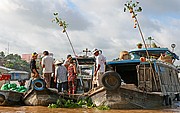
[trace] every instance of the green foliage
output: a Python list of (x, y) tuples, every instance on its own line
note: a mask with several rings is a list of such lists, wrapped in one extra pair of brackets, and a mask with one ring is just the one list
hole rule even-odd
[(58, 15), (58, 12), (54, 12), (56, 13), (53, 13), (54, 17), (52, 20), (52, 22), (56, 22), (56, 24), (57, 24), (64, 29), (63, 30), (62, 32), (64, 32), (62, 33), (66, 32), (66, 29), (68, 25), (65, 21), (58, 17), (59, 13)]
[(132, 18), (134, 19), (134, 28), (136, 28), (137, 24), (139, 28), (139, 24), (137, 18), (137, 12), (141, 12), (142, 10), (143, 9), (139, 6), (139, 2), (132, 2), (132, 0), (129, 1), (127, 1), (125, 5), (124, 3), (125, 7), (124, 5), (124, 11), (125, 13), (127, 9), (128, 10), (130, 11), (128, 12), (132, 14)]
[(57, 100), (56, 104), (49, 104), (48, 108), (90, 108), (95, 107), (95, 103), (94, 105), (92, 101), (91, 98), (89, 98), (81, 99), (76, 102), (72, 100), (66, 100), (62, 98), (61, 98)]
[(5, 55), (3, 51), (1, 52), (0, 53), (0, 60), (3, 65), (4, 66), (8, 68), (16, 69), (17, 70), (30, 72), (29, 65), (29, 63), (24, 60), (22, 60), (20, 55), (16, 54), (10, 54), (6, 56)]
[(3, 51), (1, 51), (0, 54), (0, 59), (2, 59), (6, 56), (5, 55)]
[[(134, 13), (143, 11), (141, 10), (143, 9), (139, 6), (139, 2), (132, 2), (132, 0), (128, 1), (127, 2), (127, 3), (123, 5), (125, 5), (124, 10), (125, 13), (127, 9), (131, 12), (130, 13)], [(132, 9), (132, 12), (131, 11)]]
[(111, 109), (107, 106), (103, 105), (102, 106), (98, 106), (97, 109), (102, 110), (107, 110)]

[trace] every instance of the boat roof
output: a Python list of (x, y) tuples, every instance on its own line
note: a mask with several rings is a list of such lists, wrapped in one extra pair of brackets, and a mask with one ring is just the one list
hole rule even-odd
[[(162, 53), (163, 54), (164, 53), (171, 54), (171, 56), (175, 59), (179, 60), (179, 56), (172, 52), (167, 48), (147, 48), (148, 52), (151, 53), (158, 54)], [(146, 52), (146, 48), (141, 48), (143, 49), (135, 49), (128, 52), (131, 53), (140, 53), (138, 52), (145, 53)]]
[(134, 59), (132, 60), (121, 60), (111, 61), (107, 62), (107, 65), (113, 65), (126, 64), (139, 64), (140, 62), (140, 60), (138, 59)]
[[(88, 64), (94, 64), (95, 62), (95, 57), (77, 57), (78, 63), (79, 65)], [(76, 58), (73, 58), (73, 60), (76, 60)]]

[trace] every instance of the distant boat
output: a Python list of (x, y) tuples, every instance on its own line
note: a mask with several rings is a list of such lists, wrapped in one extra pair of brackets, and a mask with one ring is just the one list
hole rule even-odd
[[(22, 103), (23, 93), (18, 92), (10, 90), (0, 90), (0, 105), (3, 106), (11, 106), (18, 105), (22, 105), (23, 101)], [(9, 74), (4, 74), (0, 75), (0, 81), (10, 81), (11, 75)]]

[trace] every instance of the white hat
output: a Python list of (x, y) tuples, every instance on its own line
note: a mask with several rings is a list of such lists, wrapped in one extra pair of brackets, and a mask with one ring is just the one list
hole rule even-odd
[(54, 64), (57, 65), (58, 64), (62, 64), (64, 62), (61, 60), (56, 60)]
[(95, 54), (98, 50), (99, 52), (99, 50), (95, 48), (92, 50), (93, 54)]

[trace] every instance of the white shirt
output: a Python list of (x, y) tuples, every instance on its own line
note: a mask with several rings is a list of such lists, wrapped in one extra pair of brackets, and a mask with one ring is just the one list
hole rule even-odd
[(63, 65), (56, 67), (55, 72), (55, 74), (57, 78), (57, 83), (60, 83), (68, 81), (67, 80), (67, 70), (65, 66)]
[(54, 61), (53, 57), (49, 56), (44, 56), (42, 59), (42, 66), (45, 65), (45, 68), (43, 68), (43, 73), (52, 73), (53, 71), (53, 67)]
[(104, 56), (101, 54), (99, 54), (96, 58), (96, 66), (97, 68), (99, 63), (100, 65), (100, 70), (99, 68), (98, 72), (105, 72), (105, 63)]
[(103, 61), (105, 64), (106, 60), (106, 57), (101, 54), (102, 56)]

